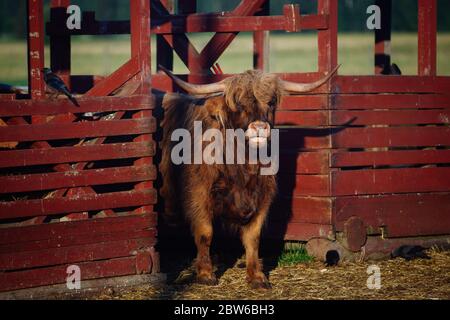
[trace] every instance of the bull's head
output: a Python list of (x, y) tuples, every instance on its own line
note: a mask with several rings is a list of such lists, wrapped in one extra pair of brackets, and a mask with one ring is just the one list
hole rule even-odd
[(248, 71), (225, 79), (220, 82), (202, 85), (188, 83), (175, 76), (172, 72), (161, 66), (160, 67), (174, 82), (188, 93), (192, 95), (205, 96), (212, 96), (205, 105), (211, 117), (215, 118), (224, 128), (241, 129), (246, 130), (246, 136), (249, 140), (250, 145), (257, 147), (265, 144), (270, 136), (270, 131), (274, 124), (274, 114), (276, 109), (280, 102), (282, 95), (305, 93), (312, 91), (326, 83), (337, 71), (339, 66), (326, 76), (318, 81), (311, 83), (298, 83), (282, 80), (277, 75), (255, 70)]

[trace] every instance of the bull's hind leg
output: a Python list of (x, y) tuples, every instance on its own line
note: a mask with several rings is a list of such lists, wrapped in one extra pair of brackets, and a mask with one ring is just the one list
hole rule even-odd
[(213, 228), (211, 222), (207, 220), (201, 221), (196, 221), (193, 225), (194, 236), (197, 249), (196, 267), (197, 275), (197, 282), (207, 285), (217, 285), (218, 282), (216, 277), (213, 272), (213, 268), (210, 256), (210, 249), (213, 233)]
[(251, 287), (256, 289), (260, 288), (267, 289), (272, 288), (268, 280), (262, 271), (262, 266), (259, 260), (259, 253), (258, 255), (261, 230), (265, 219), (266, 214), (259, 214), (250, 223), (242, 228), (241, 234), (242, 242), (245, 248), (246, 254), (247, 280)]

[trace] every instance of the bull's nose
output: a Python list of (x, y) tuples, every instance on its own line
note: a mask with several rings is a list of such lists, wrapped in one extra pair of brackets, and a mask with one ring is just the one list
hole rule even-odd
[(260, 121), (256, 121), (254, 122), (253, 122), (249, 125), (249, 129), (255, 130), (257, 131), (261, 130), (262, 131), (269, 130), (270, 128), (269, 124), (266, 122)]

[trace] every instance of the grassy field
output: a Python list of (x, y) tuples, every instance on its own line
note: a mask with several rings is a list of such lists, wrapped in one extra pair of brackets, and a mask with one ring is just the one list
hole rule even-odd
[[(118, 37), (79, 37), (74, 39), (72, 43), (72, 74), (87, 74), (108, 75), (126, 61), (130, 54), (129, 36), (120, 36)], [(270, 72), (305, 72), (317, 70), (317, 38), (315, 34), (273, 34), (271, 39)], [(359, 74), (364, 75), (373, 73), (373, 34), (343, 34), (339, 36), (339, 62), (343, 64), (340, 74)], [(0, 39), (0, 82), (26, 85), (26, 44), (22, 42)], [(241, 72), (252, 68), (252, 38), (250, 34), (243, 33), (239, 35), (226, 52), (218, 61), (225, 73)], [(413, 75), (417, 73), (417, 34), (393, 34), (392, 51), (393, 61), (399, 65), (404, 74)], [(438, 75), (450, 75), (450, 33), (438, 35)], [(199, 52), (210, 38), (211, 34), (196, 34), (189, 37)], [(176, 56), (175, 61), (175, 71), (182, 73), (188, 72), (182, 63)], [(48, 48), (46, 46), (46, 65), (49, 65)]]

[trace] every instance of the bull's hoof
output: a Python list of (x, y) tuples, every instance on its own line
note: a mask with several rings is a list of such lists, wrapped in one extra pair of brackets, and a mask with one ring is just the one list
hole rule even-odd
[(211, 286), (215, 286), (218, 285), (218, 281), (215, 275), (200, 275), (202, 276), (197, 276), (197, 283), (203, 285)]
[(268, 290), (272, 288), (272, 287), (269, 281), (264, 277), (263, 279), (253, 279), (249, 281), (249, 284), (252, 289), (259, 289)]

